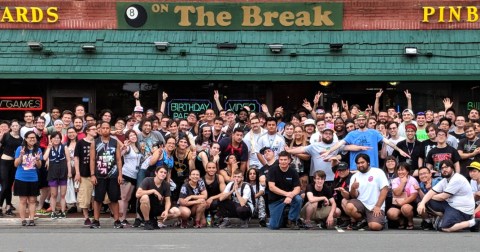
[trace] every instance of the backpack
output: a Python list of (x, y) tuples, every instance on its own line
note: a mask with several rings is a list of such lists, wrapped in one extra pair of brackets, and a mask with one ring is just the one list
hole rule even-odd
[[(243, 197), (243, 193), (245, 186), (249, 186), (251, 193), (251, 201), (254, 208), (255, 208), (256, 205), (255, 192), (250, 184), (245, 182), (242, 182), (241, 189), (241, 193), (240, 197)], [(233, 183), (232, 186), (230, 190), (231, 192), (233, 189)]]

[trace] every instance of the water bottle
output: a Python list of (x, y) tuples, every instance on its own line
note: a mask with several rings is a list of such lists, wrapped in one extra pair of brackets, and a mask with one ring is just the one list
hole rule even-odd
[(207, 226), (210, 227), (211, 227), (211, 217), (210, 213), (209, 213), (206, 218)]

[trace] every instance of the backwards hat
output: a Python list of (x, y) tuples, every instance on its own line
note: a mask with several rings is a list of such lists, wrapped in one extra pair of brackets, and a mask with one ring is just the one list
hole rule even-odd
[(142, 106), (135, 106), (134, 111), (134, 112), (138, 112), (143, 113), (144, 111)]
[(356, 119), (360, 119), (359, 118), (363, 119), (367, 119), (367, 117), (365, 113), (363, 112), (359, 112), (357, 115)]
[(306, 119), (304, 122), (304, 126), (311, 125), (315, 126), (315, 121), (312, 119)]
[(332, 167), (332, 170), (334, 173), (339, 170), (349, 170), (349, 166), (348, 163), (345, 162), (341, 162), (336, 165), (337, 166)]
[(259, 150), (261, 151), (259, 151), (261, 155), (265, 155), (264, 154), (266, 150), (271, 150), (271, 148), (267, 146), (266, 146), (261, 149)]

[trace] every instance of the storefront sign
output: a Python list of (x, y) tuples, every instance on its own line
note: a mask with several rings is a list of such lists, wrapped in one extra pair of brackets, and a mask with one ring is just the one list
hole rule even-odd
[(4, 7), (0, 7), (0, 17), (1, 15), (0, 23), (56, 23), (59, 19), (58, 11), (58, 7), (25, 7), (17, 6), (11, 7), (8, 6)]
[(477, 22), (479, 19), (478, 8), (475, 6), (425, 6), (421, 8), (423, 8), (423, 18), (422, 22), (427, 23), (431, 22), (438, 23), (442, 23), (446, 22), (450, 23), (457, 22), (471, 22), (469, 23)]
[(39, 111), (43, 110), (43, 98), (41, 97), (0, 97), (0, 111), (5, 111), (24, 110)]
[(231, 109), (232, 110), (236, 113), (242, 108), (245, 106), (248, 106), (252, 112), (259, 112), (261, 107), (261, 104), (256, 100), (227, 100), (224, 107), (225, 110)]
[(171, 117), (176, 118), (187, 118), (188, 114), (191, 112), (198, 113), (212, 107), (212, 103), (208, 100), (204, 99), (172, 99), (168, 104), (168, 113)]
[(478, 110), (479, 108), (480, 110), (480, 102), (476, 101), (478, 102), (467, 102), (467, 111), (470, 111), (471, 109), (475, 109), (474, 108)]
[(179, 30), (343, 30), (343, 3), (138, 3), (118, 2), (117, 7), (118, 29), (124, 29)]

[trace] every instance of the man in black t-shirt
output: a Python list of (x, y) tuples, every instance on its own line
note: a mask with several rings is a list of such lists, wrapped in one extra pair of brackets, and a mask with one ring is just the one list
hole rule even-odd
[(476, 136), (474, 123), (467, 123), (465, 127), (465, 132), (466, 138), (460, 140), (459, 144), (457, 149), (462, 160), (460, 162), (461, 174), (465, 176), (468, 180), (470, 178), (468, 169), (467, 168), (473, 161), (480, 162), (480, 139)]
[(290, 155), (285, 151), (279, 152), (279, 159), (278, 161), (279, 165), (271, 168), (268, 174), (268, 183), (269, 189), (268, 198), (270, 213), (270, 220), (269, 225), (270, 229), (278, 229), (282, 226), (283, 212), (286, 205), (290, 205), (288, 216), (288, 220), (287, 227), (296, 230), (300, 229), (296, 223), (299, 217), (300, 210), (302, 203), (302, 199), (299, 194), (300, 192), (300, 183), (298, 174), (295, 169), (290, 167), (291, 159)]
[(89, 218), (88, 211), (90, 207), (92, 196), (93, 189), (93, 185), (90, 179), (91, 174), (90, 171), (90, 150), (91, 144), (94, 140), (97, 135), (96, 125), (92, 123), (88, 123), (85, 128), (86, 137), (81, 140), (79, 140), (75, 147), (74, 154), (75, 178), (75, 182), (80, 183), (79, 185), (77, 197), (78, 197), (78, 205), (82, 210), (85, 220), (84, 225), (88, 226), (92, 223)]
[(246, 172), (249, 153), (248, 152), (248, 147), (243, 140), (244, 135), (243, 130), (239, 128), (235, 128), (231, 137), (222, 138), (219, 143), (220, 147), (220, 158), (219, 165), (221, 170), (226, 167), (225, 159), (229, 155), (235, 155), (236, 159), (240, 162), (239, 168), (244, 172)]
[(431, 150), (428, 154), (426, 158), (426, 166), (437, 174), (434, 176), (440, 176), (440, 162), (446, 160), (451, 160), (454, 165), (455, 172), (460, 173), (460, 166), (459, 162), (461, 158), (457, 150), (446, 143), (448, 132), (445, 130), (437, 130), (437, 146)]
[[(148, 177), (143, 180), (140, 186), (137, 190), (136, 195), (141, 204), (137, 207), (137, 211), (144, 220), (145, 222), (144, 230), (152, 230), (158, 228), (161, 225), (164, 227), (163, 222), (169, 219), (178, 218), (180, 215), (180, 210), (176, 207), (171, 207), (170, 194), (170, 185), (165, 179), (168, 173), (166, 166), (158, 166), (155, 171), (155, 177)], [(161, 224), (159, 225), (155, 219), (160, 216)]]
[(305, 219), (305, 224), (307, 228), (313, 228), (314, 226), (311, 222), (311, 220), (315, 222), (325, 221), (326, 225), (329, 227), (333, 226), (334, 222), (334, 218), (339, 217), (341, 213), (340, 209), (337, 209), (336, 203), (334, 199), (332, 190), (328, 187), (324, 186), (326, 175), (324, 171), (319, 170), (314, 173), (314, 183), (307, 185), (306, 193), (306, 197), (308, 201), (302, 209), (301, 208), (300, 216)]
[(417, 127), (413, 124), (407, 124), (405, 127), (406, 135), (406, 139), (401, 141), (397, 143), (397, 147), (405, 152), (409, 154), (410, 158), (401, 156), (398, 151), (394, 150), (392, 155), (397, 158), (399, 163), (404, 162), (408, 163), (411, 167), (411, 170), (415, 171), (423, 165), (423, 152), (422, 143), (415, 139), (416, 135)]

